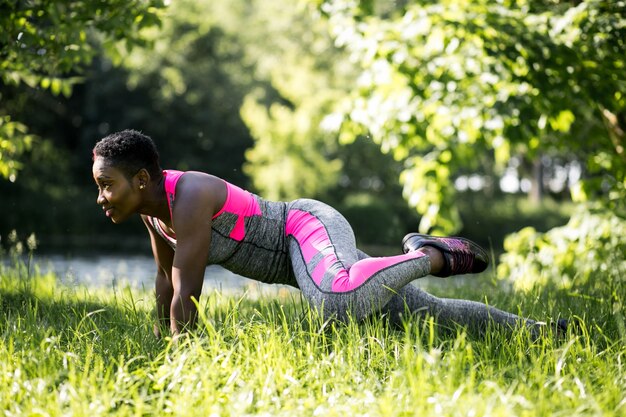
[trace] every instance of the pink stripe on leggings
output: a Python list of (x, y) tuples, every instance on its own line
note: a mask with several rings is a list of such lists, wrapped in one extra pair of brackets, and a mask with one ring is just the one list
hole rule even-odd
[[(307, 212), (298, 210), (291, 210), (288, 214), (286, 224), (286, 234), (294, 237), (299, 244), (305, 263), (308, 264), (315, 255), (332, 246), (332, 244), (324, 226), (316, 217)], [(323, 258), (313, 272), (313, 280), (319, 286), (326, 270), (337, 260), (333, 253), (329, 253)]]
[(373, 276), (382, 270), (399, 264), (408, 261), (426, 256), (423, 252), (419, 251), (409, 252), (410, 253), (395, 256), (385, 257), (375, 257), (363, 259), (355, 263), (346, 274), (337, 274), (333, 282), (332, 287), (332, 292), (345, 292), (350, 291), (360, 286)]
[(286, 234), (294, 237), (299, 244), (305, 263), (308, 264), (314, 256), (320, 253), (326, 253), (311, 273), (313, 281), (320, 286), (326, 272), (333, 266), (338, 268), (333, 278), (331, 288), (333, 292), (345, 292), (353, 290), (361, 285), (374, 275), (384, 269), (408, 261), (426, 256), (422, 251), (416, 251), (401, 255), (386, 257), (369, 258), (357, 261), (348, 271), (337, 258), (330, 238), (322, 222), (316, 217), (308, 212), (297, 210), (291, 210), (288, 214), (286, 224)]

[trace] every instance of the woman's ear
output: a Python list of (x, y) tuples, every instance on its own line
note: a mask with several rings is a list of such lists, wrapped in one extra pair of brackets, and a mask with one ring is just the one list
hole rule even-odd
[(144, 189), (150, 182), (151, 178), (149, 173), (145, 168), (141, 168), (135, 175), (134, 179), (139, 189)]

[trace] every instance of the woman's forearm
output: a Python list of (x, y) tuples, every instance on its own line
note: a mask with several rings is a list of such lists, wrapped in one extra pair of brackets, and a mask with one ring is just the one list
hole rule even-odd
[(154, 332), (159, 336), (162, 329), (167, 329), (170, 324), (170, 315), (173, 293), (173, 289), (171, 283), (163, 273), (158, 273), (155, 282), (156, 309), (157, 313), (157, 327)]

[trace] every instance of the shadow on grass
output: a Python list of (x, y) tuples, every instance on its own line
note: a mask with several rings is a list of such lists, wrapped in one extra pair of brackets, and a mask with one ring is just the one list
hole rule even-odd
[(106, 301), (82, 299), (71, 291), (50, 296), (38, 294), (27, 287), (15, 290), (0, 289), (0, 339), (6, 343), (10, 340), (15, 349), (35, 349), (46, 344), (48, 340), (57, 340), (60, 349), (78, 354), (90, 351), (110, 354), (114, 352), (124, 353), (133, 351), (137, 355), (152, 356), (158, 352), (160, 345), (152, 333), (150, 312), (135, 308), (132, 300), (116, 300)]

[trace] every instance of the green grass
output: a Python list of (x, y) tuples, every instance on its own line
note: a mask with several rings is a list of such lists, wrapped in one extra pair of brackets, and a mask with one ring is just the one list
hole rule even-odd
[(0, 407), (6, 416), (141, 416), (145, 415), (218, 416), (262, 415), (267, 416), (421, 416), (435, 415), (466, 416), (531, 416), (626, 415), (626, 338), (621, 307), (625, 293), (620, 285), (603, 285), (567, 292), (549, 288), (526, 295), (503, 292), (486, 275), (465, 285), (437, 286), (437, 295), (482, 299), (488, 293), (490, 303), (512, 311), (520, 310), (534, 317), (578, 315), (582, 320), (579, 331), (558, 341), (551, 337), (532, 342), (526, 332), (509, 333), (492, 331), (483, 337), (470, 336), (460, 328), (450, 333), (437, 328), (432, 320), (408, 320), (403, 328), (391, 327), (378, 317), (359, 324), (325, 324), (292, 295), (253, 299), (207, 291), (201, 302), (202, 319), (198, 330), (175, 346), (167, 341), (156, 341), (152, 335), (152, 293), (135, 290), (101, 290), (62, 287), (53, 275), (40, 275), (21, 264), (0, 268)]

